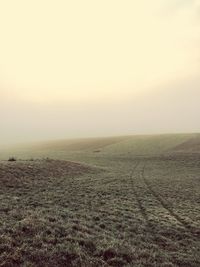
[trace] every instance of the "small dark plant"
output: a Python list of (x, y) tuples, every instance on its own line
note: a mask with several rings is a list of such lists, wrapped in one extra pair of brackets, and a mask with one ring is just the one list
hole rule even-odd
[(18, 160), (14, 157), (9, 157), (8, 161), (13, 162)]

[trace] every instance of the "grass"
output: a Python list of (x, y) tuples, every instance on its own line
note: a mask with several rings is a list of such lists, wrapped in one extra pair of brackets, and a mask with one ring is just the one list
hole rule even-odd
[[(76, 149), (66, 150), (42, 147), (40, 153), (34, 150), (21, 154), (25, 158), (54, 156), (55, 160), (19, 160), (15, 162), (1, 161), (0, 168), (0, 266), (147, 266), (159, 266), (163, 267), (180, 266), (200, 266), (200, 201), (199, 197), (200, 183), (199, 177), (200, 161), (200, 153), (184, 152), (183, 145), (181, 153), (177, 152), (173, 148), (190, 140), (190, 135), (127, 137), (116, 142), (99, 142), (95, 145), (94, 141), (80, 145), (81, 149), (76, 144)], [(71, 160), (66, 162), (60, 159)], [(83, 163), (76, 163), (72, 161), (78, 161)]]

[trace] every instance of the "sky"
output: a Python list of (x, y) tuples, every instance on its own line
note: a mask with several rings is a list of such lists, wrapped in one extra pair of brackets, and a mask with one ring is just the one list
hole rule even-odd
[(6, 144), (53, 139), (98, 136), (184, 132), (200, 132), (200, 4), (200, 0), (100, 0), (76, 0), (72, 1), (62, 0), (0, 0), (0, 145)]

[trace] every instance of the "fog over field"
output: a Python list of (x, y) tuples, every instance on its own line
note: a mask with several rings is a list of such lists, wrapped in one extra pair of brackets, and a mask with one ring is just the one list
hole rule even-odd
[(4, 144), (51, 139), (100, 136), (152, 133), (181, 132), (200, 132), (200, 124), (197, 116), (200, 112), (200, 49), (200, 0), (182, 0), (124, 1), (104, 0), (100, 2), (88, 0), (83, 2), (77, 0), (72, 2), (62, 0), (58, 2), (45, 0), (39, 1), (9, 0), (0, 2), (0, 31), (1, 35), (0, 50), (0, 112), (1, 130), (0, 143)]
[(148, 267), (200, 267), (200, 54), (200, 0), (75, 0), (71, 1), (63, 0), (0, 0), (0, 267)]

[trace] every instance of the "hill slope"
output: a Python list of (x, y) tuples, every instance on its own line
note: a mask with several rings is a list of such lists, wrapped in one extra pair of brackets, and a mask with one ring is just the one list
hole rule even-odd
[(200, 151), (200, 135), (196, 135), (198, 136), (195, 136), (189, 139), (175, 147), (174, 147), (173, 151), (175, 152), (194, 153), (199, 153)]
[(0, 152), (0, 159), (6, 159), (10, 156), (15, 156), (19, 158), (31, 158), (29, 157), (39, 158), (50, 157), (56, 159), (68, 159), (79, 160), (80, 156), (85, 158), (86, 156), (94, 157), (95, 153), (102, 155), (112, 156), (116, 155), (120, 156), (129, 154), (135, 156), (169, 153), (175, 153), (179, 152), (184, 153), (196, 153), (200, 152), (200, 134), (164, 134), (160, 135), (146, 135), (124, 136), (117, 137), (97, 138), (91, 138), (67, 140), (53, 141), (46, 142), (23, 146), (16, 148), (11, 148)]

